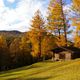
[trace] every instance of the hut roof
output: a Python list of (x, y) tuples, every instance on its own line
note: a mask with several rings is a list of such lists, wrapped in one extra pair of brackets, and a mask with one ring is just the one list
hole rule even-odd
[(51, 51), (55, 53), (59, 53), (66, 50), (62, 49), (64, 48), (58, 47), (51, 50)]
[(68, 51), (72, 53), (80, 53), (80, 49), (75, 47), (58, 47), (51, 50), (51, 51), (55, 53), (59, 53), (64, 51)]

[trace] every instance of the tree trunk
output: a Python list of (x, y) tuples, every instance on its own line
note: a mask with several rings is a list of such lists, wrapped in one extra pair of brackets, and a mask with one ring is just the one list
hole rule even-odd
[(41, 56), (41, 36), (39, 36), (39, 52), (38, 55), (40, 59)]
[(64, 34), (66, 45), (64, 46), (67, 46), (67, 34), (66, 29), (67, 31), (66, 27), (67, 27), (64, 14), (63, 9), (63, 5), (62, 0), (60, 0), (61, 7), (62, 11), (63, 20), (64, 26)]
[(60, 29), (58, 29), (59, 38), (60, 40)]

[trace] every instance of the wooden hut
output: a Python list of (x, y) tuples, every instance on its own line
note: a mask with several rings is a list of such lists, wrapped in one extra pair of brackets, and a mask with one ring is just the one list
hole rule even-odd
[(70, 59), (80, 58), (80, 49), (79, 49), (75, 47), (58, 47), (50, 51), (54, 52), (53, 53), (55, 62), (56, 61), (61, 60), (61, 59), (66, 60), (72, 60)]

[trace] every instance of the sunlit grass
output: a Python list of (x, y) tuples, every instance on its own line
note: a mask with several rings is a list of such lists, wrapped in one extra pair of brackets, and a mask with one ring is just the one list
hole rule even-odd
[(0, 80), (80, 80), (80, 59), (76, 59), (76, 60), (67, 61), (55, 62), (49, 61), (41, 62), (34, 64), (30, 66), (24, 67), (9, 71), (0, 73)]

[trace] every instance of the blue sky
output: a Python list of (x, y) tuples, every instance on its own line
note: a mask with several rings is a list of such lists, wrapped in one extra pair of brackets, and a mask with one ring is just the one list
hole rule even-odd
[(71, 0), (66, 0), (66, 1), (69, 5), (71, 2)]
[(9, 8), (11, 9), (15, 9), (17, 6), (20, 0), (3, 0), (4, 5)]
[[(18, 30), (23, 32), (28, 30), (30, 26), (30, 22), (32, 18), (32, 17), (36, 11), (36, 10), (40, 9), (40, 11), (41, 11), (43, 16), (47, 15), (46, 14), (47, 8), (50, 0), (0, 0), (0, 27), (1, 25), (0, 30)], [(70, 0), (66, 0), (68, 4), (67, 5), (71, 4), (70, 3)], [(67, 8), (66, 6), (65, 8)]]

